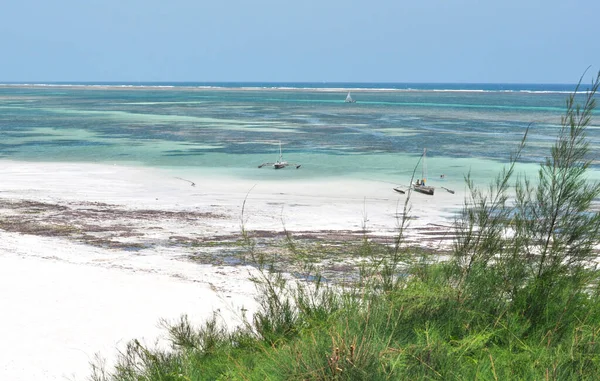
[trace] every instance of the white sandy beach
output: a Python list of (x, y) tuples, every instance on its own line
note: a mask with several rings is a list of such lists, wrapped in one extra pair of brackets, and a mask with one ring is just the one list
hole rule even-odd
[[(82, 380), (90, 373), (89, 363), (97, 352), (110, 360), (129, 339), (143, 338), (146, 343), (152, 343), (163, 333), (157, 325), (161, 318), (173, 320), (186, 313), (197, 323), (218, 310), (229, 326), (239, 324), (240, 308), (253, 309), (254, 287), (247, 277), (252, 267), (203, 264), (189, 260), (192, 248), (161, 244), (183, 236), (209, 240), (240, 233), (242, 205), (247, 194), (244, 217), (246, 230), (282, 231), (284, 227), (293, 232), (349, 231), (361, 232), (364, 219), (371, 235), (394, 237), (397, 224), (396, 214), (401, 211), (406, 196), (392, 191), (392, 186), (383, 182), (336, 179), (324, 181), (256, 181), (227, 178), (208, 171), (194, 173), (104, 165), (0, 161), (0, 180), (1, 219), (14, 216), (15, 211), (5, 205), (18, 202), (39, 203), (60, 207), (62, 224), (69, 215), (83, 216), (88, 207), (120, 210), (115, 220), (123, 225), (132, 224), (125, 219), (129, 211), (161, 211), (178, 213), (178, 220), (162, 215), (140, 219), (119, 238), (124, 242), (135, 239), (147, 245), (134, 252), (114, 246), (91, 245), (85, 242), (51, 234), (28, 234), (0, 229), (0, 301), (4, 309), (0, 319), (0, 380)], [(411, 215), (419, 217), (410, 223), (410, 242), (434, 248), (444, 244), (434, 234), (442, 234), (452, 222), (453, 212), (464, 201), (461, 191), (454, 194), (438, 189), (433, 197), (413, 193)], [(94, 224), (101, 225), (106, 221), (98, 219)]]

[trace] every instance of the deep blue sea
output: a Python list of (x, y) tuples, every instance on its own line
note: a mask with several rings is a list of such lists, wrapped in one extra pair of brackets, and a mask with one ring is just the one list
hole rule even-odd
[[(204, 169), (244, 178), (328, 178), (334, 176), (397, 182), (409, 177), (426, 147), (429, 178), (462, 183), (464, 174), (470, 171), (476, 179), (487, 182), (502, 168), (522, 138), (527, 126), (531, 125), (521, 169), (531, 175), (549, 153), (558, 133), (567, 95), (575, 89), (575, 85), (474, 84), (317, 83), (32, 83), (0, 85), (0, 159), (51, 162), (58, 161), (121, 164), (192, 171)], [(600, 114), (596, 112), (596, 118), (587, 133), (595, 162), (590, 178), (600, 179)], [(301, 169), (277, 171), (256, 167), (263, 162), (277, 160), (280, 141), (282, 146), (284, 160), (302, 165)], [(349, 90), (356, 103), (343, 102)]]

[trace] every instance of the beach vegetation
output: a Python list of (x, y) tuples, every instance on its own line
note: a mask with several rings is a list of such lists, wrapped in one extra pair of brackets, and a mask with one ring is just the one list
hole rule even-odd
[[(403, 217), (397, 222), (398, 236), (390, 245), (375, 244), (366, 236), (352, 249), (359, 260), (349, 276), (332, 281), (324, 278), (320, 262), (322, 246), (301, 245), (289, 231), (279, 250), (285, 250), (296, 269), (294, 275), (279, 266), (277, 256), (267, 255), (242, 225), (240, 243), (244, 249), (245, 260), (257, 268), (251, 275), (257, 289), (257, 311), (236, 328), (226, 329), (217, 314), (200, 326), (193, 325), (185, 316), (175, 323), (164, 323), (172, 348), (150, 348), (135, 340), (129, 343), (112, 370), (94, 363), (91, 379), (96, 381), (119, 380), (451, 380), (475, 379), (494, 380), (520, 379), (535, 380), (597, 379), (600, 369), (600, 272), (596, 266), (600, 245), (600, 213), (591, 209), (592, 202), (600, 197), (600, 184), (587, 181), (586, 172), (593, 160), (585, 135), (596, 105), (595, 95), (600, 83), (600, 72), (585, 92), (577, 90), (567, 99), (566, 110), (555, 143), (534, 179), (516, 175), (519, 161), (526, 149), (528, 128), (506, 167), (486, 190), (480, 188), (466, 175), (467, 193), (464, 208), (455, 222), (456, 238), (448, 259), (441, 261), (436, 253), (411, 249), (404, 244), (404, 232), (411, 219)], [(410, 216), (409, 191), (401, 215)]]

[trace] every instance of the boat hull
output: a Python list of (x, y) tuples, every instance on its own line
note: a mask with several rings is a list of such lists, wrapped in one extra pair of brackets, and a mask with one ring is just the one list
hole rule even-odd
[(414, 191), (428, 195), (434, 195), (434, 187), (418, 185), (413, 185), (413, 189)]

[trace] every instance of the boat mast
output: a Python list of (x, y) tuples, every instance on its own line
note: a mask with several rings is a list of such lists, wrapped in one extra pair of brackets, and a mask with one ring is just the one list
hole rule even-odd
[(426, 164), (426, 148), (424, 148), (423, 158), (422, 173), (422, 182), (424, 183), (426, 180), (427, 169)]
[(280, 162), (284, 161), (282, 159), (282, 152), (281, 145), (281, 141), (279, 141), (280, 154), (279, 158), (279, 162)]

